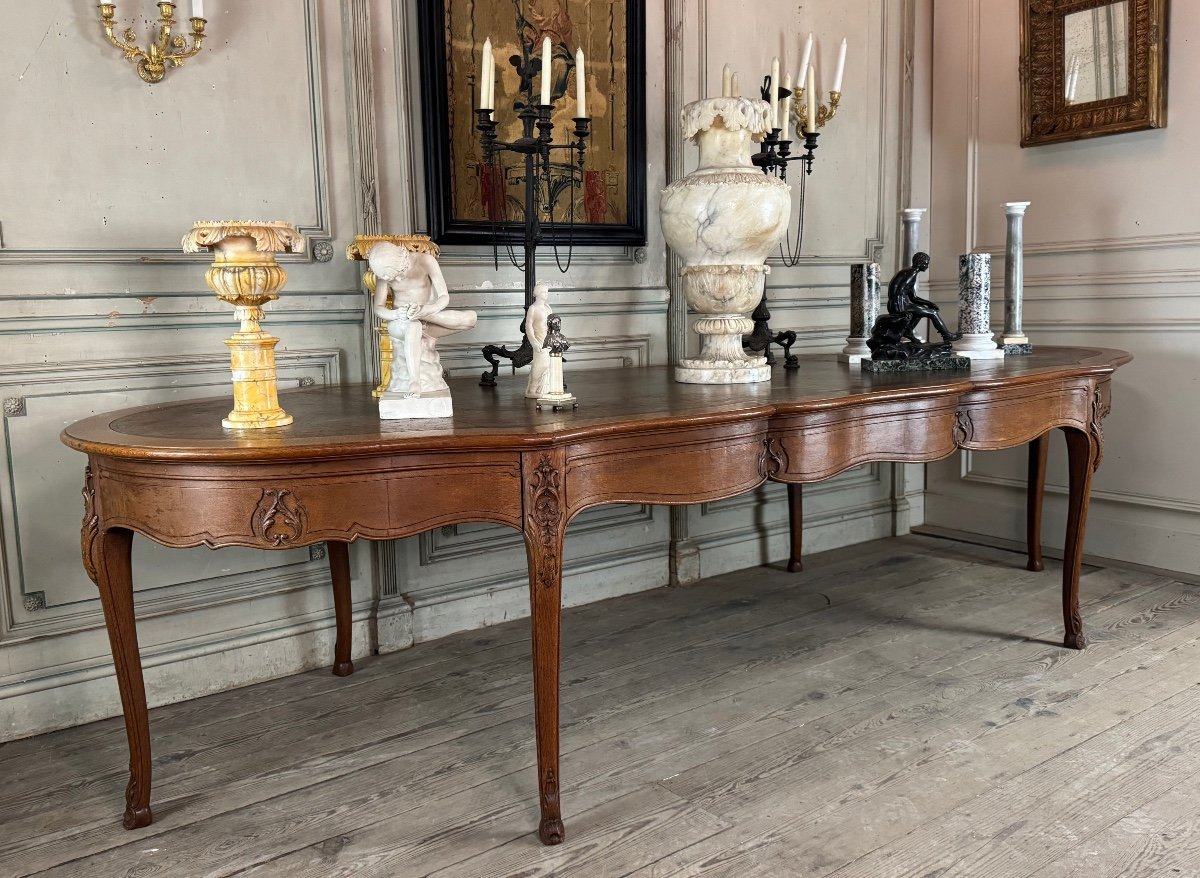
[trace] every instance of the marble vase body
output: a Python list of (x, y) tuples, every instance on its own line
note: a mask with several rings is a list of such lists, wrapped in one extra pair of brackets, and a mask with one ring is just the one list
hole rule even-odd
[(876, 263), (856, 263), (851, 265), (850, 286), (850, 333), (845, 347), (839, 356), (839, 360), (852, 365), (861, 363), (862, 359), (871, 357), (871, 350), (866, 344), (879, 313), (880, 301), (880, 266)]
[(990, 327), (991, 253), (969, 253), (959, 257), (959, 328), (960, 338), (953, 343), (953, 349), (956, 354), (973, 359), (1001, 359), (1004, 355), (1004, 350), (996, 345)]
[(791, 213), (791, 189), (784, 183), (754, 167), (750, 157), (769, 127), (769, 106), (765, 101), (734, 97), (704, 99), (687, 105), (680, 115), (684, 136), (698, 144), (701, 156), (697, 169), (664, 190), (659, 215), (667, 243), (683, 260), (682, 286), (690, 309), (700, 315), (693, 326), (702, 339), (698, 357), (682, 359), (675, 368), (675, 380), (687, 383), (723, 384), (768, 381), (771, 373), (764, 357), (746, 357), (741, 338), (754, 327), (749, 315), (762, 298), (768, 268), (764, 261), (785, 232)]

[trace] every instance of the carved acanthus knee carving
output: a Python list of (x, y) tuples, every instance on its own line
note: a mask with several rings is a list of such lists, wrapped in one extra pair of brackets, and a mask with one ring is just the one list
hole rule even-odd
[(93, 554), (96, 541), (99, 534), (99, 517), (95, 507), (95, 492), (92, 468), (89, 464), (85, 469), (85, 481), (82, 491), (84, 502), (84, 514), (81, 529), (81, 551), (84, 567), (89, 577), (93, 583), (97, 583), (97, 571)]

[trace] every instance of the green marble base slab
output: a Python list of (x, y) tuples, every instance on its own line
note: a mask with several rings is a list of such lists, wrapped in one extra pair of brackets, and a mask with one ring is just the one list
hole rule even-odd
[(1033, 353), (1033, 347), (1031, 343), (1012, 343), (1003, 345), (1003, 349), (1006, 356), (1015, 355), (1029, 355)]
[(970, 370), (971, 366), (970, 358), (958, 356), (932, 358), (916, 358), (900, 360), (876, 360), (864, 357), (861, 362), (861, 369), (865, 372), (890, 373), (903, 372)]

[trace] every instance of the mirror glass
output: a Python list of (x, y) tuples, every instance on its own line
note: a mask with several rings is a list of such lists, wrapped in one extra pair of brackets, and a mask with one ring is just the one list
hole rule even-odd
[(1128, 0), (1121, 0), (1090, 9), (1065, 15), (1063, 74), (1065, 103), (1073, 105), (1126, 96), (1129, 90), (1128, 51), (1129, 14)]

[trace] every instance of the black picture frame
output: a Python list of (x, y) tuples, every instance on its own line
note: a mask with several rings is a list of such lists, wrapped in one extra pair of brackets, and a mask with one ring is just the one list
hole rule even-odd
[[(450, 183), (451, 145), (449, 135), (449, 99), (446, 70), (445, 0), (417, 0), (419, 59), (422, 100), (421, 113), (429, 235), (435, 243), (447, 245), (492, 245), (494, 230), (498, 229), (502, 240), (518, 240), (523, 233), (523, 221), (498, 222), (458, 218), (453, 215), (453, 194)], [(645, 4), (639, 0), (626, 0), (627, 90), (627, 120), (626, 142), (628, 175), (626, 223), (618, 224), (575, 223), (572, 227), (543, 228), (543, 237), (547, 242), (582, 245), (644, 246), (646, 242), (646, 45)], [(601, 4), (609, 0), (590, 0)]]

